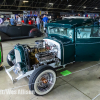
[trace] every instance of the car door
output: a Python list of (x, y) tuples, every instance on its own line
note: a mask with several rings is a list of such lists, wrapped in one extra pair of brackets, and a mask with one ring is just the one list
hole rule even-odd
[(21, 27), (23, 26), (8, 26), (7, 33), (10, 37), (18, 37), (22, 36), (21, 31)]
[(64, 60), (63, 64), (65, 64), (75, 61), (75, 44), (71, 41), (69, 41), (69, 43), (64, 44), (64, 49), (63, 53), (64, 52), (63, 56), (65, 57), (63, 58)]
[(75, 61), (96, 61), (100, 59), (100, 30), (98, 26), (96, 27), (97, 26), (93, 26), (89, 27), (84, 27), (76, 28), (76, 35), (75, 50)]
[(35, 28), (35, 26), (30, 25), (32, 26), (28, 25), (24, 25), (21, 27), (22, 35), (23, 36), (29, 36), (29, 33), (31, 29)]

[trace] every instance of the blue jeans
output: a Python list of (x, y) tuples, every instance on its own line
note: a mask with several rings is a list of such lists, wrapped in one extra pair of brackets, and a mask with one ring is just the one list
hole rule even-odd
[(43, 26), (45, 29), (45, 25), (46, 27), (47, 22), (43, 22)]
[(40, 24), (37, 24), (37, 27), (40, 31)]

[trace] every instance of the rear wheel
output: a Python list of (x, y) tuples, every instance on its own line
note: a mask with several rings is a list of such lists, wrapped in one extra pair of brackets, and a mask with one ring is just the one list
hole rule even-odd
[(29, 37), (35, 38), (34, 37), (34, 32), (30, 33), (29, 32)]
[(46, 66), (42, 66), (36, 69), (35, 72), (34, 71), (29, 80), (29, 88), (32, 92), (33, 89), (34, 92), (33, 93), (36, 95), (41, 96), (46, 94), (50, 92), (53, 88), (55, 84), (56, 80), (56, 75), (55, 71), (52, 67), (48, 66), (44, 65)]

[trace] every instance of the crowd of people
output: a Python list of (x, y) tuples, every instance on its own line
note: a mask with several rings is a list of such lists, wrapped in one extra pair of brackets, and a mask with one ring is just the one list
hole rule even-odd
[(0, 18), (0, 24), (4, 24), (2, 23), (7, 22), (9, 23), (9, 25), (15, 26), (13, 25), (18, 25), (22, 24), (22, 19), (21, 19), (19, 14), (18, 16), (17, 14), (16, 19), (14, 17), (8, 18), (3, 18), (5, 19), (1, 18), (1, 15)]
[[(35, 27), (36, 25), (39, 30), (43, 27), (44, 31), (46, 26), (46, 25), (49, 21), (48, 17), (45, 15), (44, 14), (41, 18), (39, 15), (36, 17), (29, 17), (25, 16), (24, 18), (21, 18), (19, 14), (18, 17), (17, 15), (15, 20), (13, 17), (10, 19), (10, 23), (12, 26), (15, 25), (19, 26), (20, 25), (24, 24), (28, 24), (29, 20), (30, 21), (34, 22), (32, 23), (33, 25), (34, 23)], [(23, 24), (22, 22), (23, 19)]]
[(29, 17), (29, 18), (26, 16), (25, 15), (24, 22), (26, 24), (28, 24), (28, 21), (31, 20), (33, 21), (33, 24), (35, 24), (39, 30), (40, 30), (42, 26), (43, 26), (45, 30), (45, 26), (49, 21), (48, 17), (46, 15), (40, 16), (39, 15), (36, 17)]
[(29, 21), (31, 21), (33, 26), (33, 23), (39, 30), (44, 29), (45, 30), (46, 25), (49, 21), (48, 17), (46, 15), (40, 16), (39, 15), (34, 17), (35, 16), (31, 17), (26, 17), (28, 16), (21, 17), (20, 15), (16, 15), (14, 19), (14, 17), (9, 18), (11, 19), (5, 18), (5, 20), (3, 20), (0, 16), (0, 24), (4, 23), (2, 22), (7, 22), (10, 24), (8, 25), (15, 26), (22, 26), (23, 24), (27, 24), (25, 25), (29, 24)]
[[(47, 15), (45, 14), (41, 16), (37, 15), (39, 16), (33, 16), (27, 17), (29, 16), (23, 16), (25, 17), (18, 15), (16, 15), (14, 19), (14, 17), (9, 18), (11, 19), (6, 18), (2, 19), (0, 16), (0, 24), (2, 24), (4, 22), (9, 22), (10, 25), (15, 26), (15, 25), (18, 26), (22, 26), (23, 24), (27, 24), (25, 25), (29, 24), (30, 21), (32, 23), (29, 25), (33, 25), (33, 24), (40, 30), (42, 30), (43, 28), (44, 32), (46, 28), (46, 24), (52, 22), (52, 21), (61, 20), (65, 17), (70, 17), (66, 15), (62, 16), (57, 16), (57, 18), (54, 18), (53, 15), (51, 19), (48, 19)], [(72, 16), (73, 16), (73, 15), (72, 14)], [(78, 16), (79, 16), (79, 15), (78, 14)]]

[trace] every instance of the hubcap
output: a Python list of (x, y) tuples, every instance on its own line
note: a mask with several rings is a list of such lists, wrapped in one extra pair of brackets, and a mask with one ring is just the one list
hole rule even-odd
[(40, 76), (40, 77), (37, 84), (37, 89), (42, 92), (44, 92), (50, 89), (54, 82), (54, 78), (53, 74), (49, 72), (50, 73), (46, 73)]
[(47, 84), (48, 82), (48, 80), (43, 77), (41, 80), (43, 83)]

